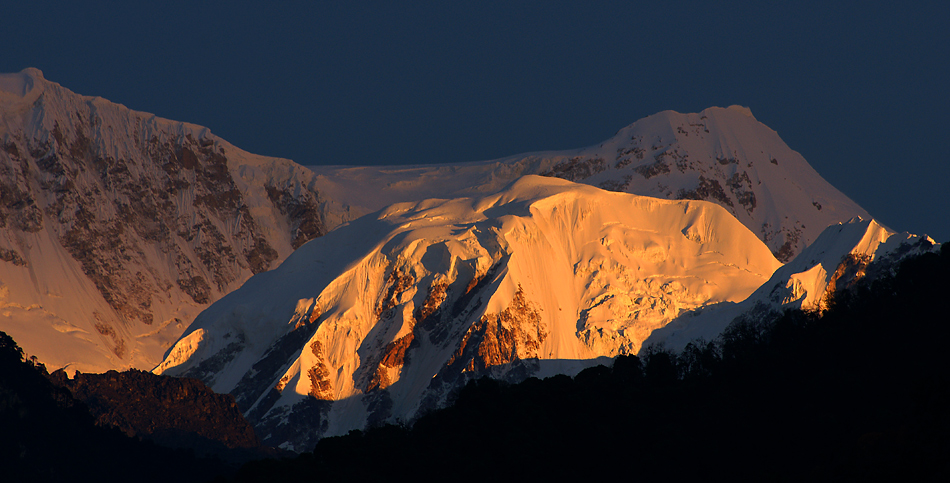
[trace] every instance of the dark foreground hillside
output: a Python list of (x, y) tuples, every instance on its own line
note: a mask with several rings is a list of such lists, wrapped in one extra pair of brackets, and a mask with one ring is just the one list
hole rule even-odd
[(54, 372), (50, 378), (56, 385), (67, 388), (75, 398), (85, 404), (100, 426), (115, 427), (131, 437), (142, 437), (167, 447), (191, 449), (201, 456), (214, 455), (232, 461), (253, 459), (256, 449), (263, 453), (263, 448), (252, 427), (239, 410), (233, 396), (215, 393), (197, 379), (162, 376), (132, 369), (124, 372), (110, 371), (103, 374), (77, 374), (70, 380), (62, 370)]
[(903, 263), (898, 273), (840, 293), (823, 316), (792, 311), (774, 320), (753, 320), (735, 324), (715, 342), (692, 344), (680, 355), (653, 348), (643, 358), (619, 357), (610, 369), (602, 366), (585, 370), (573, 379), (563, 376), (509, 385), (486, 379), (468, 385), (459, 395), (455, 406), (423, 416), (412, 428), (389, 426), (320, 441), (314, 452), (292, 460), (251, 462), (240, 471), (237, 481), (259, 481), (286, 478), (305, 481), (381, 481), (395, 478), (471, 480), (612, 479), (655, 481), (950, 481), (950, 311), (945, 302), (950, 289), (950, 247)]
[(202, 482), (235, 472), (243, 462), (284, 453), (263, 446), (237, 408), (233, 396), (216, 394), (197, 380), (163, 376), (132, 370), (120, 373), (113, 371), (103, 374), (78, 374), (71, 380), (61, 371), (48, 375), (43, 365), (27, 359), (12, 338), (0, 331), (0, 481), (94, 481), (98, 483), (135, 481), (140, 482)]
[(164, 448), (147, 441), (130, 438), (117, 429), (97, 426), (85, 405), (73, 397), (68, 390), (53, 385), (45, 375), (45, 370), (24, 359), (22, 351), (7, 334), (0, 332), (0, 447), (0, 481), (56, 482), (79, 481), (114, 482), (123, 481), (156, 482), (179, 481), (206, 481), (227, 471), (227, 466), (217, 459), (198, 459), (189, 451)]

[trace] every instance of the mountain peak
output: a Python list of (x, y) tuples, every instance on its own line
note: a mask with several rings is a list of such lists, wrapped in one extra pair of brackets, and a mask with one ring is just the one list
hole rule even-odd
[(166, 350), (202, 308), (242, 283), (253, 274), (270, 268), (303, 243), (325, 231), (320, 196), (308, 187), (313, 174), (289, 161), (246, 153), (198, 126), (164, 119), (95, 97), (83, 96), (44, 78), (41, 70), (29, 68), (17, 73), (0, 74), (0, 191), (5, 201), (0, 211), (0, 328), (50, 367), (93, 372), (134, 367), (147, 370), (160, 362)]
[(25, 97), (33, 88), (37, 81), (45, 81), (43, 74), (38, 68), (29, 67), (17, 73), (5, 74), (0, 74), (0, 97), (14, 96), (20, 98)]
[(296, 449), (312, 447), (316, 439), (386, 421), (407, 420), (441, 405), (469, 379), (485, 376), (514, 381), (557, 374), (574, 374), (604, 357), (637, 352), (644, 338), (683, 312), (718, 302), (739, 302), (759, 287), (780, 265), (763, 242), (719, 205), (697, 200), (668, 200), (608, 191), (560, 179), (528, 175), (497, 193), (474, 197), (400, 203), (358, 219), (302, 246), (277, 268), (253, 278), (201, 314), (154, 372), (200, 378), (218, 392), (231, 392), (269, 444)]
[(44, 74), (40, 69), (33, 67), (28, 67), (22, 70), (21, 70), (19, 74), (28, 76), (37, 79), (41, 79), (45, 80)]
[(733, 111), (738, 112), (750, 118), (755, 119), (755, 118), (751, 111), (748, 107), (737, 105), (731, 105), (725, 109)]

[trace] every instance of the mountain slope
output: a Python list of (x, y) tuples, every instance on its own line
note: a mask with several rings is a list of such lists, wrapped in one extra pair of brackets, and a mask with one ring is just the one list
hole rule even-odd
[(832, 297), (838, 292), (867, 276), (872, 280), (884, 272), (893, 272), (903, 258), (937, 250), (941, 247), (928, 237), (890, 231), (871, 219), (854, 218), (846, 223), (835, 224), (826, 228), (818, 238), (791, 262), (776, 270), (770, 279), (745, 300), (737, 304), (725, 303), (682, 315), (668, 325), (653, 332), (644, 344), (662, 344), (668, 349), (679, 351), (691, 341), (702, 338), (708, 341), (714, 339), (732, 322), (740, 317), (762, 319), (771, 314), (776, 315), (787, 309), (800, 309), (808, 311), (823, 311)]
[(36, 68), (0, 76), (0, 327), (50, 367), (93, 372), (130, 367), (152, 369), (198, 312), (255, 274), (275, 266), (295, 248), (340, 221), (328, 221), (326, 202), (312, 187), (313, 173), (287, 160), (262, 157), (244, 152), (199, 126), (166, 120), (97, 98), (81, 96), (43, 78)]
[(562, 178), (611, 190), (669, 199), (696, 199), (714, 202), (725, 208), (767, 244), (780, 261), (787, 262), (815, 239), (826, 226), (858, 216), (869, 218), (867, 212), (820, 177), (800, 154), (790, 149), (775, 132), (756, 120), (747, 108), (734, 106), (727, 108), (709, 108), (699, 113), (687, 114), (665, 111), (640, 120), (622, 129), (613, 137), (597, 145), (577, 150), (531, 153), (490, 161), (450, 165), (422, 166), (310, 167), (318, 176), (317, 188), (350, 209), (353, 216), (377, 210), (392, 203), (435, 197), (442, 198), (482, 195), (495, 192), (521, 175), (538, 174)]
[(766, 246), (724, 209), (704, 201), (671, 201), (606, 191), (553, 178), (525, 176), (493, 196), (396, 204), (343, 226), (301, 247), (278, 268), (258, 275), (202, 313), (155, 372), (200, 378), (218, 392), (232, 392), (267, 444), (300, 450), (310, 447), (318, 438), (386, 421), (408, 420), (429, 408), (441, 406), (466, 380), (483, 375), (510, 380), (561, 373), (573, 374), (601, 358), (638, 351), (644, 338), (683, 312), (712, 303), (744, 300), (780, 266)]

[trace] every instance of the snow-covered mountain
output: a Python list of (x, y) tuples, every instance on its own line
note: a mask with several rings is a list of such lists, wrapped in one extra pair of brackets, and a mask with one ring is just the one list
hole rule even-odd
[[(748, 313), (749, 304), (810, 304), (844, 279), (838, 274), (863, 269), (861, 255), (923, 250), (924, 244), (873, 243), (894, 236), (875, 224), (864, 229), (868, 243), (851, 240), (849, 227), (832, 243), (819, 236), (823, 227), (867, 213), (823, 180), (801, 157), (743, 107), (711, 108), (695, 115), (665, 111), (636, 122), (599, 145), (569, 151), (534, 153), (490, 161), (450, 165), (391, 167), (302, 167), (290, 161), (248, 154), (196, 125), (165, 120), (102, 99), (77, 95), (30, 69), (0, 76), (0, 327), (49, 367), (94, 372), (133, 367), (201, 378), (217, 391), (233, 393), (268, 443), (306, 450), (317, 438), (384, 421), (406, 420), (443, 403), (469, 378), (485, 375), (516, 381), (532, 375), (572, 374), (609, 356), (638, 352), (645, 341), (676, 342), (691, 334), (708, 335), (723, 327), (728, 315)], [(845, 252), (859, 262), (840, 264)]]
[(481, 197), (401, 203), (358, 219), (302, 246), (276, 269), (257, 275), (202, 313), (155, 372), (200, 378), (216, 391), (233, 393), (266, 442), (302, 451), (320, 438), (383, 421), (407, 421), (426, 409), (439, 406), (470, 378), (484, 375), (511, 380), (562, 373), (572, 374), (607, 357), (639, 351), (642, 341), (682, 312), (721, 302), (742, 302), (781, 266), (757, 236), (718, 205), (702, 201), (673, 201), (608, 191), (551, 177), (525, 176), (496, 194)]
[(622, 129), (612, 138), (597, 145), (577, 150), (523, 154), (497, 160), (452, 165), (335, 167), (310, 166), (319, 176), (316, 186), (323, 193), (346, 206), (353, 217), (380, 209), (392, 203), (432, 198), (451, 198), (494, 193), (521, 175), (534, 174), (558, 177), (611, 190), (668, 199), (700, 199), (720, 204), (767, 244), (780, 261), (787, 262), (818, 237), (825, 227), (858, 216), (870, 218), (867, 212), (820, 177), (801, 155), (788, 147), (775, 132), (756, 120), (747, 108), (733, 106), (728, 108), (709, 108), (699, 113), (687, 114), (665, 111), (640, 120)]
[(812, 311), (823, 311), (830, 297), (866, 276), (877, 277), (884, 271), (893, 272), (902, 258), (940, 249), (930, 237), (890, 231), (873, 220), (856, 217), (848, 222), (835, 224), (825, 229), (819, 237), (791, 262), (778, 269), (770, 279), (745, 300), (737, 304), (726, 302), (683, 314), (667, 325), (653, 332), (644, 344), (661, 344), (668, 349), (679, 351), (695, 339), (713, 340), (732, 322), (741, 317), (765, 318), (770, 315), (776, 315), (787, 309), (800, 309)]
[(45, 79), (39, 70), (27, 69), (19, 73), (0, 75), (0, 329), (14, 337), (24, 350), (53, 368), (98, 372), (110, 369), (153, 368), (200, 311), (256, 273), (272, 268), (303, 243), (325, 232), (327, 225), (338, 224), (313, 186), (313, 173), (287, 160), (256, 156), (240, 150), (199, 126), (166, 120), (97, 98), (81, 96)]

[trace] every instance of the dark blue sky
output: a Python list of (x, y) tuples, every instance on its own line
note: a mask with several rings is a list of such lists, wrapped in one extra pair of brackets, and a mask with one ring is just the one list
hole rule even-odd
[(576, 148), (598, 143), (638, 119), (666, 109), (693, 113), (710, 106), (746, 105), (833, 184), (890, 227), (950, 240), (950, 121), (950, 5), (946, 2), (914, 2), (912, 7), (890, 2), (741, 2), (660, 2), (655, 6), (637, 5), (644, 2), (276, 2), (262, 6), (249, 2), (53, 2), (34, 0), (4, 7), (0, 72), (15, 72), (29, 66), (41, 68), (47, 78), (84, 95), (96, 95), (167, 118), (201, 124), (249, 152), (290, 158), (303, 164), (392, 164), (472, 161), (536, 150)]

